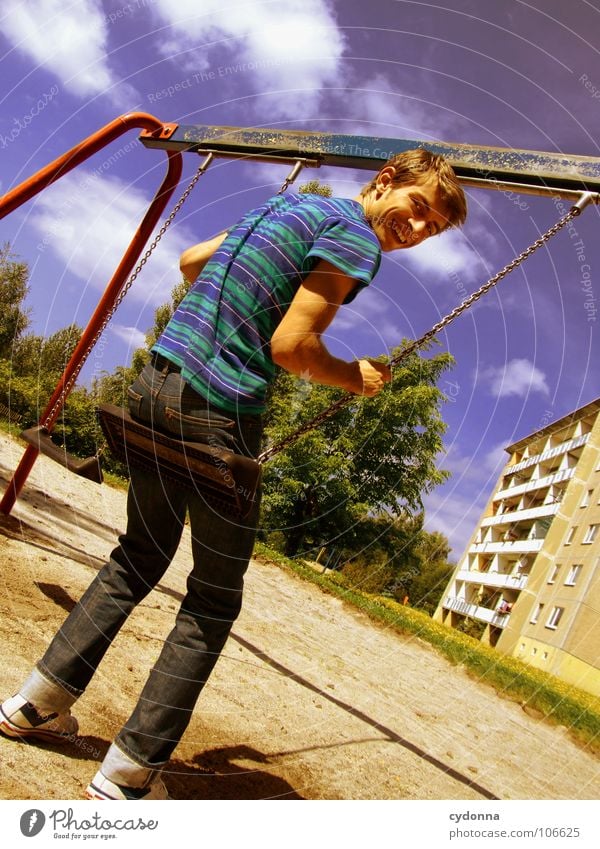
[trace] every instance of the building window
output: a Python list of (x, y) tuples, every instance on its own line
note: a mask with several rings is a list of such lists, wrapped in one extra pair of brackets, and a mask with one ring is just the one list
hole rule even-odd
[(538, 603), (538, 604), (531, 619), (530, 620), (530, 624), (536, 624), (539, 618), (544, 607), (544, 603)]
[(577, 581), (582, 569), (582, 564), (576, 564), (570, 567), (569, 572), (565, 581), (565, 586), (574, 586)]
[(577, 526), (573, 526), (569, 528), (566, 539), (565, 540), (565, 545), (567, 545), (571, 544), (574, 538), (575, 534), (577, 530)]
[(593, 494), (593, 490), (587, 490), (582, 499), (581, 504), (580, 502), (580, 507), (588, 507), (591, 501)]
[(591, 524), (588, 528), (585, 535), (584, 539), (581, 541), (585, 544), (593, 543), (596, 537), (599, 525), (597, 524)]
[(547, 583), (550, 584), (554, 584), (560, 569), (560, 564), (556, 564), (551, 568)]
[(552, 629), (556, 629), (559, 623), (564, 612), (564, 608), (555, 606), (552, 611), (548, 620), (545, 627)]

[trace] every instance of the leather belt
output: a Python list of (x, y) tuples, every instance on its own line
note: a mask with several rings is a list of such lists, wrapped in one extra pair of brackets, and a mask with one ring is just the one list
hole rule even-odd
[(159, 353), (153, 353), (151, 360), (153, 367), (160, 371), (168, 373), (181, 373), (181, 367), (177, 365)]

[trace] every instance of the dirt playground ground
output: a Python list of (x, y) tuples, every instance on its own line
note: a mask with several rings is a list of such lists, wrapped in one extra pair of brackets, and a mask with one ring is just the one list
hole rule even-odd
[[(275, 566), (253, 562), (247, 576), (245, 606), (211, 680), (202, 695), (188, 731), (168, 767), (165, 780), (174, 799), (597, 799), (600, 794), (600, 761), (572, 740), (566, 728), (550, 726), (450, 664), (417, 638), (400, 636), (369, 622), (363, 615)], [(79, 479), (42, 456), (36, 464), (24, 492), (9, 518), (0, 515), (1, 612), (0, 696), (13, 694), (70, 608), (107, 557), (125, 523), (125, 493)], [(187, 539), (163, 582), (134, 613), (109, 651), (91, 685), (75, 707), (82, 736), (63, 747), (47, 744), (33, 745), (0, 737), (0, 799), (79, 799), (113, 737), (129, 713), (172, 622), (184, 585), (190, 551)], [(22, 446), (2, 434), (0, 438), (0, 485), (4, 488), (21, 455)]]

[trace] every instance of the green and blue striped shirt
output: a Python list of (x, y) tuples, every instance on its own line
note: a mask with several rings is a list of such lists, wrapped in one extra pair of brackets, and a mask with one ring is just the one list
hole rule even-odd
[(326, 260), (358, 283), (346, 301), (352, 300), (360, 288), (369, 284), (377, 270), (381, 259), (380, 245), (358, 201), (307, 194), (286, 194), (276, 196), (246, 215), (235, 225), (199, 275), (153, 348), (181, 368), (182, 377), (201, 395), (216, 406), (233, 413), (256, 414), (264, 411), (266, 390), (275, 373), (275, 366), (270, 356), (270, 340), (303, 280), (321, 258)]

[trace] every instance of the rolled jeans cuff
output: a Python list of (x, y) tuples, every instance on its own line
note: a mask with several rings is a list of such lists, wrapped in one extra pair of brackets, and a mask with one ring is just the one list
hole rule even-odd
[(18, 692), (41, 713), (63, 713), (69, 710), (81, 694), (75, 694), (56, 681), (43, 674), (38, 667), (35, 667), (30, 674)]
[(110, 746), (100, 768), (103, 775), (115, 784), (138, 788), (145, 787), (162, 765), (150, 767), (141, 764), (135, 761), (126, 752), (113, 742)]

